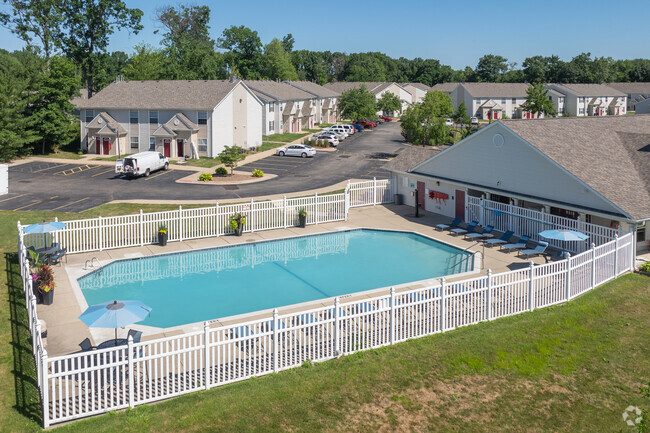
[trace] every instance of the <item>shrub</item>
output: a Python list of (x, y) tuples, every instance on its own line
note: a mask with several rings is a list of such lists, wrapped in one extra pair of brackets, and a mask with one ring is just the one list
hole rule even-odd
[(199, 177), (199, 181), (203, 181), (204, 182), (213, 180), (212, 174), (208, 173), (201, 173)]
[(228, 170), (224, 167), (219, 167), (215, 170), (215, 174), (221, 176), (226, 175), (228, 174)]
[(252, 172), (252, 176), (257, 178), (265, 176), (262, 170), (254, 169)]
[(236, 230), (239, 224), (244, 225), (245, 225), (246, 221), (246, 217), (240, 213), (232, 214), (229, 218), (229, 223), (230, 227), (234, 230)]
[(639, 270), (642, 272), (646, 273), (650, 273), (650, 262), (645, 262), (639, 266)]

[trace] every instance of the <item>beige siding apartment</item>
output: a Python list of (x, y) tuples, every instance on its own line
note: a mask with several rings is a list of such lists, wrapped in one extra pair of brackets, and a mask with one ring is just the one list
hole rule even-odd
[[(325, 84), (325, 87), (339, 93), (341, 93), (354, 88), (360, 88), (363, 84), (366, 89), (374, 95), (377, 101), (384, 93), (388, 92), (393, 94), (399, 98), (402, 104), (402, 108), (399, 112), (404, 112), (408, 106), (412, 105), (413, 96), (405, 89), (398, 84), (393, 82), (336, 82)], [(399, 114), (397, 113), (387, 113), (390, 114)], [(379, 111), (378, 114), (382, 114)]]
[(227, 146), (235, 145), (245, 148), (259, 147), (262, 142), (262, 103), (242, 81), (212, 80), (166, 80), (162, 81), (119, 81), (111, 84), (89, 99), (79, 99), (75, 101), (80, 113), (81, 129), (81, 147), (89, 152), (104, 155), (125, 155), (147, 150), (156, 150), (171, 158), (200, 157), (215, 157)]
[(318, 124), (325, 123), (336, 123), (338, 116), (338, 98), (341, 94), (328, 88), (312, 82), (304, 81), (285, 81), (285, 83), (289, 85), (314, 95), (317, 99), (315, 118), (315, 122)]

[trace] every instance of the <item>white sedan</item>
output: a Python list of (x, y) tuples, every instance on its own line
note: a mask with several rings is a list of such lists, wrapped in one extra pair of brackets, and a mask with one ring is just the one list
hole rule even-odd
[(276, 155), (283, 156), (298, 156), (303, 158), (312, 157), (316, 154), (316, 150), (312, 147), (306, 145), (297, 144), (291, 145), (285, 147), (281, 147), (276, 149)]

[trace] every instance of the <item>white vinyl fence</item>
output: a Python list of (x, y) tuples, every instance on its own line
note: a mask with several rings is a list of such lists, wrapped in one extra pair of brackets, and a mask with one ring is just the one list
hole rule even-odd
[(251, 201), (247, 203), (213, 206), (201, 208), (184, 209), (180, 205), (178, 210), (139, 214), (79, 220), (65, 221), (66, 227), (50, 236), (36, 235), (25, 235), (25, 245), (39, 248), (58, 241), (68, 254), (145, 245), (156, 243), (159, 224), (165, 224), (168, 229), (168, 242), (219, 236), (234, 233), (229, 224), (229, 218), (238, 212), (247, 217), (243, 232), (249, 232), (290, 227), (298, 225), (298, 211), (303, 208), (307, 211), (307, 224), (314, 224), (346, 220), (350, 207), (366, 206), (392, 202), (390, 180), (375, 180), (348, 184), (344, 193), (312, 196), (263, 201)]
[(567, 301), (634, 268), (633, 235), (629, 234), (564, 260), (516, 270), (448, 283), (442, 278), (439, 284), (411, 291), (381, 295), (362, 301), (342, 302), (336, 297), (331, 305), (300, 312), (280, 315), (277, 311), (265, 318), (229, 326), (211, 327), (207, 321), (202, 331), (137, 343), (129, 340), (128, 345), (49, 358), (43, 348), (23, 234), (19, 230), (19, 253), (42, 404), (44, 426), (164, 399), (299, 366), (306, 361), (323, 361), (331, 358), (519, 313)]
[[(477, 221), (481, 226), (492, 225), (497, 230), (503, 232), (510, 229), (517, 235), (528, 235), (533, 240), (543, 240), (548, 242), (551, 246), (574, 253), (578, 253), (589, 249), (591, 244), (601, 245), (614, 239), (615, 235), (621, 234), (615, 229), (533, 210), (467, 195), (467, 210), (466, 221)], [(541, 238), (538, 233), (548, 229), (567, 229), (579, 231), (588, 235), (589, 239), (583, 242), (566, 242)]]

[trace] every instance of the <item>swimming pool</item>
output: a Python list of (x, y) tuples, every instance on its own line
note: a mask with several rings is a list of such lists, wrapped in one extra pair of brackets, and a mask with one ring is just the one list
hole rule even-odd
[(152, 308), (151, 316), (138, 324), (164, 328), (257, 311), (438, 277), (472, 270), (473, 262), (468, 253), (418, 234), (378, 230), (359, 229), (333, 233), (254, 243), (116, 261), (77, 280), (88, 305), (111, 301), (115, 299), (140, 300)]

